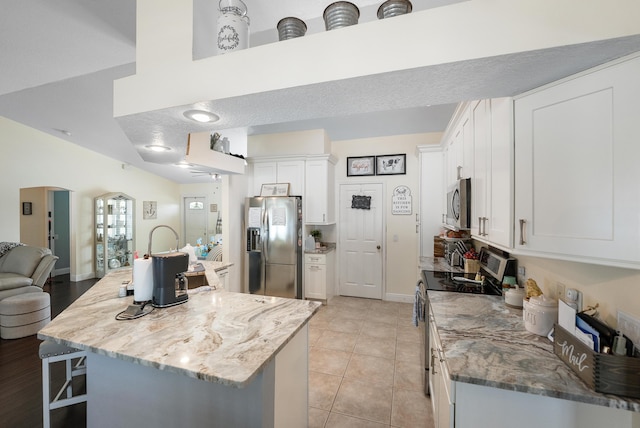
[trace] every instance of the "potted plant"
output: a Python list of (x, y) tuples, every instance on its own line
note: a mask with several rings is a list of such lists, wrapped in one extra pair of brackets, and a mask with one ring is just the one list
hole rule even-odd
[(313, 237), (316, 242), (316, 243), (320, 243), (322, 236), (322, 232), (319, 230), (315, 229), (310, 231), (310, 235)]

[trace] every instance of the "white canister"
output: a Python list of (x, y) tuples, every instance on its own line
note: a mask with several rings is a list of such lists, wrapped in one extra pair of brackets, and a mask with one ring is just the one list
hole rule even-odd
[(530, 332), (542, 336), (547, 336), (552, 329), (557, 320), (558, 314), (558, 304), (557, 300), (548, 298), (543, 295), (541, 296), (532, 297), (527, 301), (523, 301), (523, 317), (525, 324), (525, 328)]
[(515, 288), (507, 289), (505, 292), (505, 304), (510, 307), (519, 308), (523, 308), (523, 302), (525, 294), (524, 289), (519, 287), (515, 283)]
[(220, 0), (219, 5), (220, 14), (217, 21), (217, 29), (216, 52), (218, 55), (238, 50), (249, 48), (249, 19), (247, 15), (247, 8), (241, 0)]

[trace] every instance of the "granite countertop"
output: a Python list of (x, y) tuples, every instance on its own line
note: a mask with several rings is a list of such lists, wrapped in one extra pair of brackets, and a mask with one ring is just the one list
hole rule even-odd
[(546, 396), (640, 412), (640, 400), (597, 393), (587, 387), (568, 366), (553, 353), (553, 345), (547, 338), (530, 333), (525, 329), (521, 309), (507, 308), (500, 296), (489, 296), (437, 291), (427, 291), (436, 325), (452, 380), (462, 382)]
[(324, 243), (323, 241), (321, 248), (317, 248), (317, 249), (308, 251), (306, 250), (303, 252), (306, 254), (326, 254), (336, 249), (336, 244), (334, 243)]
[[(98, 354), (168, 371), (199, 379), (236, 387), (247, 386), (306, 323), (320, 306), (319, 302), (229, 292), (214, 286), (197, 288), (189, 291), (189, 298), (186, 303), (162, 309), (156, 308), (150, 314), (134, 320), (118, 321), (114, 317), (132, 303), (133, 296), (118, 298), (119, 288), (123, 281), (131, 280), (132, 269), (124, 269), (110, 273), (92, 287), (38, 333), (40, 339), (52, 341)], [(214, 271), (220, 262), (204, 262), (209, 285), (219, 285)]]

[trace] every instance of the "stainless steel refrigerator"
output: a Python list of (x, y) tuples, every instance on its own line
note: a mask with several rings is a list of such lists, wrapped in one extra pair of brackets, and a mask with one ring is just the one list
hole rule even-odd
[(245, 237), (245, 290), (252, 294), (294, 298), (302, 298), (302, 206), (300, 197), (254, 197), (245, 199), (245, 218), (244, 223)]

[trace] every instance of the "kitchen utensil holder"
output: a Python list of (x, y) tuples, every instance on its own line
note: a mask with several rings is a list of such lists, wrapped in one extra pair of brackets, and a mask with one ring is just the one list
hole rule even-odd
[(562, 327), (555, 324), (554, 353), (568, 366), (575, 372), (578, 377), (586, 383), (588, 387), (597, 392), (635, 398), (640, 398), (640, 358), (604, 354), (593, 351), (590, 347), (583, 343)]

